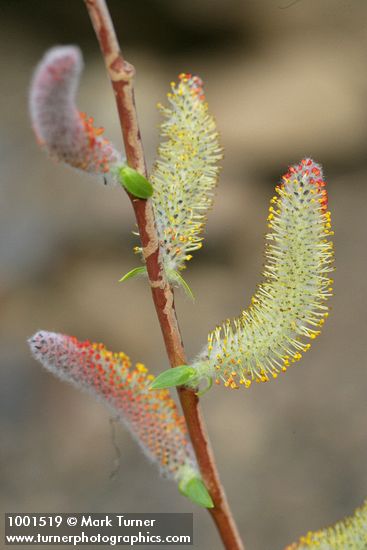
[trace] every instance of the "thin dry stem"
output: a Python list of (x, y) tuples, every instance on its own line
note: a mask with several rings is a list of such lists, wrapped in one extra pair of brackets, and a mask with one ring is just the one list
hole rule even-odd
[[(135, 106), (133, 85), (134, 67), (125, 61), (121, 53), (111, 18), (105, 0), (84, 0), (97, 36), (114, 92), (122, 131), (128, 164), (142, 174), (147, 175), (144, 155)], [(151, 201), (138, 199), (129, 195), (133, 206), (139, 231), (153, 298), (171, 367), (175, 367), (187, 363), (175, 310), (173, 291), (166, 278), (160, 259), (158, 238)], [(229, 550), (245, 550), (232, 516), (216, 467), (213, 454), (199, 406), (199, 400), (194, 391), (179, 387), (178, 392), (190, 436), (202, 476), (214, 503), (214, 508), (208, 509), (217, 527), (225, 548)]]

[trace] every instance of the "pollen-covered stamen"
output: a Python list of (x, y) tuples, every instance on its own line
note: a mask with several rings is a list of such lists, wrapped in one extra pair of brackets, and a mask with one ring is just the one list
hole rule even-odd
[(181, 73), (178, 78), (183, 83), (189, 86), (191, 90), (192, 95), (196, 97), (201, 101), (205, 101), (205, 95), (203, 87), (203, 80), (199, 77), (194, 75), (194, 76), (189, 73)]
[[(327, 300), (332, 294), (332, 280), (328, 275), (332, 270), (333, 246), (329, 239), (332, 235), (330, 213), (327, 209), (327, 195), (320, 165), (307, 158), (298, 165), (291, 167), (276, 190), (277, 195), (271, 199), (268, 218), (269, 232), (266, 237), (264, 280), (260, 285), (249, 306), (237, 319), (227, 321), (209, 334), (207, 347), (199, 357), (200, 373), (213, 376), (217, 384), (223, 382), (225, 387), (236, 389), (242, 386), (249, 387), (253, 381), (264, 382), (277, 377), (278, 373), (286, 371), (289, 366), (300, 359), (310, 347), (308, 340), (313, 340), (318, 336), (328, 314)], [(206, 373), (203, 367), (206, 363)]]
[(363, 506), (354, 511), (353, 515), (335, 524), (335, 525), (316, 532), (308, 532), (307, 535), (300, 537), (298, 542), (290, 545), (284, 550), (345, 550), (349, 549), (354, 550), (366, 550), (367, 546), (367, 500)]
[(78, 111), (75, 101), (78, 85), (83, 64), (80, 49), (71, 46), (53, 48), (47, 52), (36, 69), (30, 91), (30, 111), (33, 127), (39, 143), (49, 152), (52, 157), (78, 169), (95, 174), (107, 174), (116, 163), (120, 161), (120, 156), (107, 139), (103, 137), (103, 128), (95, 128), (93, 119)]
[(158, 105), (165, 119), (161, 126), (161, 136), (167, 139), (159, 147), (159, 156), (150, 178), (154, 188), (154, 193), (152, 198), (161, 248), (163, 262), (168, 272), (185, 268), (185, 263), (193, 257), (191, 253), (202, 247), (202, 233), (205, 225), (207, 212), (212, 204), (219, 169), (218, 162), (222, 156), (214, 119), (209, 113), (203, 89), (203, 83), (199, 77), (181, 73), (178, 84), (171, 82), (171, 91), (168, 95), (169, 107)]
[(184, 478), (198, 476), (192, 448), (187, 436), (184, 418), (179, 415), (175, 402), (171, 398), (168, 390), (149, 391), (149, 387), (154, 379), (143, 364), (139, 363), (132, 367), (129, 357), (123, 353), (113, 353), (107, 350), (103, 344), (98, 344), (87, 341), (82, 342), (73, 337), (44, 331), (39, 331), (28, 341), (34, 357), (42, 363), (44, 367), (60, 378), (69, 382), (79, 388), (87, 391), (107, 404), (111, 411), (122, 420), (136, 439), (147, 456), (158, 465), (163, 475), (180, 481)]

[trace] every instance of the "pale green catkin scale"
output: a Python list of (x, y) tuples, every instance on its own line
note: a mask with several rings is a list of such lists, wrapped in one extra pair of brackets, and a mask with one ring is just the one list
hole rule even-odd
[(311, 348), (307, 340), (316, 338), (328, 314), (327, 301), (332, 292), (332, 281), (328, 275), (332, 270), (333, 246), (329, 239), (331, 234), (330, 214), (327, 210), (327, 195), (320, 167), (310, 159), (304, 159), (300, 164), (290, 168), (276, 189), (277, 195), (271, 201), (268, 219), (269, 232), (266, 237), (264, 280), (253, 297), (251, 305), (236, 319), (227, 321), (209, 334), (207, 347), (193, 366), (197, 368), (196, 380), (192, 380), (193, 385), (206, 376), (214, 377), (217, 384), (223, 382), (226, 387), (236, 389), (242, 386), (249, 387), (253, 381), (264, 382), (277, 377), (279, 372), (286, 371), (289, 365), (301, 358), (303, 352)]
[(202, 232), (205, 224), (207, 211), (211, 207), (219, 170), (218, 162), (222, 157), (214, 118), (209, 114), (203, 91), (201, 79), (187, 74), (180, 74), (178, 86), (172, 82), (172, 92), (168, 94), (169, 107), (158, 106), (165, 118), (161, 126), (161, 136), (168, 139), (160, 145), (158, 152), (159, 156), (150, 178), (154, 189), (152, 200), (154, 209), (163, 262), (167, 272), (184, 269), (186, 261), (191, 259), (191, 253), (202, 247)]
[(333, 526), (319, 531), (306, 533), (307, 535), (300, 537), (299, 541), (287, 547), (285, 550), (366, 550), (367, 546), (367, 500), (362, 507), (357, 509), (353, 516), (347, 518), (337, 523)]

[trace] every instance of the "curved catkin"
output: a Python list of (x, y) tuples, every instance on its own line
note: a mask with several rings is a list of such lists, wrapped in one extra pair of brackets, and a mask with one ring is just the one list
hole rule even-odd
[(202, 246), (202, 232), (205, 224), (207, 211), (211, 207), (219, 170), (218, 162), (222, 157), (215, 122), (208, 110), (200, 77), (181, 73), (178, 85), (171, 83), (172, 90), (168, 95), (169, 107), (158, 106), (165, 119), (161, 126), (161, 136), (167, 139), (159, 146), (158, 157), (150, 178), (154, 188), (153, 203), (163, 262), (168, 272), (183, 269), (186, 261), (191, 259), (191, 253)]
[(328, 274), (332, 270), (333, 246), (329, 239), (332, 234), (325, 185), (320, 166), (307, 157), (301, 163), (290, 168), (288, 173), (283, 176), (281, 184), (276, 187), (276, 196), (272, 198), (269, 210), (268, 222), (269, 232), (266, 237), (264, 281), (260, 284), (249, 307), (236, 320), (229, 320), (209, 334), (207, 346), (196, 365), (198, 377), (213, 376), (217, 384), (223, 382), (225, 387), (236, 389), (241, 386), (249, 387), (253, 381), (264, 382), (277, 377), (279, 372), (286, 371), (291, 364), (299, 360), (310, 347), (309, 341), (317, 337), (328, 314), (327, 301), (332, 292), (332, 282)]
[(93, 119), (78, 111), (75, 101), (81, 72), (83, 67), (82, 56), (79, 48), (72, 46), (60, 46), (48, 50), (36, 68), (31, 85), (29, 101), (30, 114), (34, 131), (40, 145), (46, 149), (52, 157), (73, 167), (92, 174), (103, 175), (108, 174), (112, 166), (120, 160), (120, 156), (108, 140), (103, 137), (103, 128), (94, 128)]
[(107, 405), (114, 416), (122, 420), (148, 457), (157, 464), (162, 474), (179, 482), (183, 478), (198, 473), (191, 445), (187, 436), (184, 418), (179, 415), (176, 405), (167, 390), (149, 391), (148, 387), (154, 378), (147, 370), (145, 366), (139, 363), (132, 367), (129, 357), (122, 353), (113, 353), (107, 350), (103, 344), (98, 344), (87, 341), (78, 341), (76, 338), (53, 332), (39, 331), (28, 341), (33, 355), (45, 368), (61, 379), (69, 382), (80, 389), (86, 390)]
[(319, 531), (306, 533), (307, 535), (300, 537), (299, 541), (285, 548), (285, 550), (366, 550), (367, 546), (367, 500), (362, 507), (355, 511), (353, 516), (347, 518), (337, 523), (333, 526)]

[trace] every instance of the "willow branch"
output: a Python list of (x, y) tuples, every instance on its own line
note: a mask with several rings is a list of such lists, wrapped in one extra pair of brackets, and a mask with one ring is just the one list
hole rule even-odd
[[(143, 175), (147, 176), (146, 166), (135, 105), (133, 82), (135, 71), (133, 66), (125, 61), (121, 53), (114, 28), (105, 0), (84, 0), (91, 19), (114, 91), (128, 164)], [(168, 282), (160, 259), (158, 238), (151, 201), (141, 200), (129, 195), (136, 217), (154, 303), (159, 321), (171, 368), (187, 363), (175, 310), (173, 290)], [(189, 433), (203, 479), (214, 503), (214, 508), (208, 510), (213, 518), (226, 550), (243, 550), (244, 548), (231, 513), (216, 467), (213, 454), (199, 406), (199, 400), (194, 391), (179, 387), (178, 392)]]

